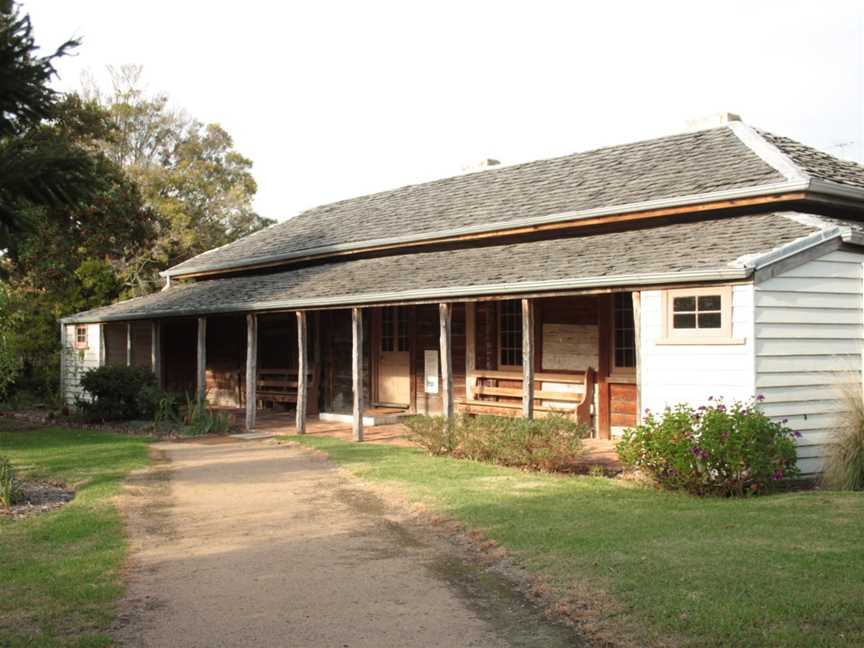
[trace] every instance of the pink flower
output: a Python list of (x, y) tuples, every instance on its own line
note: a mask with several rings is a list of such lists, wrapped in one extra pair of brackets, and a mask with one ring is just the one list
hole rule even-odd
[(765, 400), (765, 396), (761, 394), (760, 394), (756, 396), (756, 401), (761, 402)]

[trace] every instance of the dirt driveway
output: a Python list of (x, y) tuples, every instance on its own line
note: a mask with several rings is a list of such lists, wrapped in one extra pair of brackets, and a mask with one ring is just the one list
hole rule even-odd
[(540, 612), (500, 577), (455, 556), (440, 539), (427, 538), (409, 523), (405, 512), (377, 496), (361, 482), (345, 475), (324, 458), (301, 447), (260, 442), (164, 443), (154, 447), (162, 460), (152, 472), (134, 478), (123, 501), (133, 546), (128, 595), (115, 633), (119, 645), (157, 647), (269, 646), (359, 648), (450, 646), (569, 646), (582, 644), (571, 630), (544, 621)]

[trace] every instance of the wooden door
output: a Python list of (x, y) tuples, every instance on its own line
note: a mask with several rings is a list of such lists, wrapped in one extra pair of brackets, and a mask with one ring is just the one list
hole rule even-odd
[(406, 307), (386, 307), (381, 309), (380, 330), (378, 337), (378, 374), (378, 402), (385, 404), (402, 405), (407, 407), (410, 403), (410, 353), (408, 311)]

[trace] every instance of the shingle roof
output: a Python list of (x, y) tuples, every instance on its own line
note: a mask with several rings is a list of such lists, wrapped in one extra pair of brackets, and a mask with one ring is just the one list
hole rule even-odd
[(174, 266), (165, 273), (174, 275), (253, 264), (335, 246), (346, 246), (402, 235), (421, 237), (458, 228), (499, 229), (500, 225), (557, 214), (763, 186), (784, 182), (786, 177), (759, 156), (728, 127), (676, 135), (462, 175), (337, 202), (308, 210), (289, 220)]
[(462, 288), (465, 295), (490, 287), (501, 293), (524, 293), (532, 282), (565, 282), (582, 280), (598, 285), (641, 275), (663, 276), (656, 283), (671, 283), (688, 273), (703, 271), (706, 276), (743, 267), (742, 257), (770, 251), (822, 230), (837, 226), (841, 222), (769, 213), (663, 225), (650, 228), (510, 244), (339, 261), (265, 274), (248, 275), (179, 284), (161, 292), (79, 314), (65, 321), (90, 321), (283, 308), (299, 308), (316, 305), (378, 303), (423, 295), (428, 299), (451, 296), (454, 287)]
[(787, 156), (802, 172), (810, 177), (855, 187), (864, 188), (864, 167), (855, 162), (840, 159), (786, 137), (761, 131), (757, 131), (761, 136)]

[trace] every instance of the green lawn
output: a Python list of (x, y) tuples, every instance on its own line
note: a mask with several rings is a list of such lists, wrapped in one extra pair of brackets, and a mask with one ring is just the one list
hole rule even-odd
[(97, 432), (42, 427), (29, 429), (11, 428), (0, 419), (0, 453), (10, 457), (21, 477), (60, 479), (75, 488), (76, 496), (72, 503), (58, 511), (16, 521), (0, 516), (0, 646), (105, 646), (111, 644), (106, 632), (114, 617), (116, 603), (123, 592), (120, 570), (125, 556), (126, 546), (121, 517), (112, 500), (126, 474), (148, 463), (147, 439)]
[(864, 646), (864, 495), (827, 492), (796, 492), (739, 500), (701, 499), (640, 488), (601, 478), (543, 475), (466, 461), (429, 457), (415, 450), (307, 436), (290, 438), (327, 452), (334, 461), (367, 480), (394, 483), (410, 498), (479, 529), (511, 551), (521, 565), (541, 574), (558, 591), (585, 598), (587, 591), (610, 593), (620, 609), (612, 623), (635, 630), (638, 644), (665, 638), (689, 646)]

